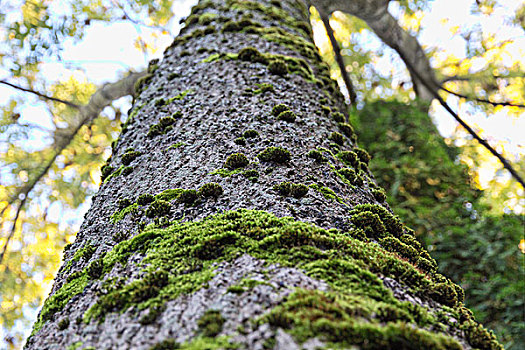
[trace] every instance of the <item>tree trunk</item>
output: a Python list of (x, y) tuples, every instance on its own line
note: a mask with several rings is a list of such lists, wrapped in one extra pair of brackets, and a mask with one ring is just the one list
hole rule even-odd
[(202, 1), (193, 11), (182, 34), (166, 52), (162, 63), (150, 65), (150, 74), (137, 86), (143, 91), (135, 102), (108, 164), (102, 168), (103, 181), (74, 243), (69, 247), (53, 288), (40, 313), (25, 349), (159, 349), (184, 348), (313, 349), (317, 347), (357, 347), (367, 349), (422, 349), (499, 348), (497, 341), (474, 320), (462, 304), (463, 290), (436, 271), (436, 264), (407, 228), (388, 210), (383, 191), (376, 185), (367, 167), (369, 154), (355, 147), (355, 135), (338, 110), (344, 102), (312, 43), (307, 9), (302, 1)]

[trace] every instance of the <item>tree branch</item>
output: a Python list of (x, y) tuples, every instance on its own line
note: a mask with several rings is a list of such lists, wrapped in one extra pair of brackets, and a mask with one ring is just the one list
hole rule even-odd
[(27, 196), (20, 202), (20, 203), (17, 209), (9, 235), (8, 235), (4, 244), (1, 252), (0, 253), (0, 265), (1, 265), (6, 252), (10, 241), (14, 235), (16, 228), (17, 221), (22, 208), (25, 203)]
[(356, 0), (352, 1), (340, 0), (315, 0), (314, 3), (318, 4), (327, 14), (338, 10), (344, 12), (354, 15), (364, 20), (384, 42), (397, 51), (405, 63), (410, 73), (415, 86), (417, 95), (425, 101), (430, 102), (435, 98), (455, 119), (462, 126), (482, 145), (494, 155), (520, 184), (525, 188), (525, 182), (508, 161), (482, 138), (448, 106), (444, 100), (438, 95), (438, 88), (441, 88), (436, 79), (430, 64), (417, 40), (400, 27), (396, 20), (391, 15), (388, 11), (388, 4), (389, 0)]
[[(450, 106), (438, 95), (437, 89), (433, 89), (432, 84), (425, 80), (414, 67), (409, 67), (414, 73), (425, 87), (432, 92), (434, 98), (438, 100), (443, 107), (451, 114), (458, 123), (466, 129), (469, 134), (470, 134), (482, 145), (499, 160), (502, 164), (521, 185), (525, 190), (525, 182), (522, 178), (507, 160), (492, 147), (487, 141), (482, 138), (464, 121), (460, 118), (458, 114), (454, 112)], [(410, 65), (410, 62), (402, 57), (405, 62), (405, 64)]]
[(477, 102), (490, 104), (494, 106), (510, 106), (514, 107), (525, 108), (525, 105), (510, 103), (512, 102), (494, 102), (487, 99), (482, 99), (475, 97), (471, 97), (449, 90), (442, 86), (438, 86), (438, 88), (446, 92), (456, 96), (462, 98), (469, 100), (477, 101)]
[(22, 199), (18, 208), (13, 227), (4, 247), (1, 257), (4, 255), (7, 248), (7, 244), (13, 234), (20, 209), (28, 198), (28, 194), (32, 191), (35, 186), (47, 173), (59, 154), (69, 145), (82, 126), (86, 125), (98, 116), (103, 109), (115, 100), (124, 96), (135, 94), (134, 87), (136, 81), (148, 73), (142, 72), (140, 73), (131, 73), (126, 77), (114, 83), (105, 84), (94, 93), (87, 104), (79, 108), (79, 116), (76, 120), (76, 125), (71, 125), (67, 130), (71, 131), (67, 133), (61, 133), (57, 130), (59, 136), (55, 137), (55, 154), (35, 177), (16, 192), (8, 201), (8, 205), (1, 210), (0, 217), (6, 209), (19, 199), (22, 193), (25, 197)]
[(329, 38), (334, 52), (335, 58), (345, 85), (346, 89), (348, 93), (351, 105), (355, 105), (357, 96), (356, 95), (355, 90), (349, 76), (344, 63), (343, 58), (341, 54), (339, 45), (334, 35), (333, 29), (330, 25), (329, 21), (329, 17), (322, 9), (318, 9), (321, 19), (324, 25), (326, 31)]
[(65, 104), (71, 107), (76, 109), (80, 109), (81, 106), (78, 105), (68, 101), (63, 100), (58, 98), (52, 97), (30, 89), (24, 88), (20, 86), (4, 81), (5, 80), (0, 80), (0, 84), (3, 84), (22, 91), (31, 93), (45, 99)]
[[(315, 0), (312, 2), (329, 14), (335, 11), (341, 11), (355, 16), (364, 20), (379, 38), (386, 44), (398, 52), (404, 60), (409, 60), (411, 65), (407, 67), (412, 67), (418, 71), (422, 77), (429, 81), (436, 82), (434, 71), (431, 67), (428, 59), (416, 38), (412, 36), (400, 26), (397, 21), (388, 11), (388, 4), (390, 0)], [(427, 89), (425, 85), (420, 83), (419, 78), (408, 68), (409, 72), (411, 76), (415, 91), (419, 98), (430, 103), (433, 99), (432, 91)]]

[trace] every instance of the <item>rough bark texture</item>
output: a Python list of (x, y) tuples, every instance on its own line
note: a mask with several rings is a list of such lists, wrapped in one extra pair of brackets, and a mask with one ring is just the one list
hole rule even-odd
[(318, 347), (416, 349), (498, 348), (498, 343), (476, 322), (462, 305), (462, 290), (435, 271), (435, 263), (387, 207), (383, 191), (376, 185), (368, 169), (366, 152), (355, 147), (355, 136), (338, 109), (344, 102), (311, 42), (307, 10), (302, 1), (213, 1), (200, 2), (186, 21), (186, 29), (168, 50), (161, 64), (151, 64), (150, 74), (138, 84), (143, 91), (137, 99), (107, 166), (102, 169), (104, 181), (74, 243), (68, 250), (52, 291), (41, 312), (25, 349), (168, 349), (175, 348), (202, 349), (233, 348), (313, 349)]

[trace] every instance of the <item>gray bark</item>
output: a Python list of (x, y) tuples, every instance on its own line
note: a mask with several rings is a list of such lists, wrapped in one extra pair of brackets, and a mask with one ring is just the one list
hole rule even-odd
[[(282, 1), (278, 10), (270, 11), (272, 4), (263, 1), (245, 2), (213, 0), (194, 10), (195, 14), (212, 13), (218, 15), (210, 21), (217, 31), (194, 32), (209, 25), (209, 17), (190, 22), (187, 39), (175, 41), (135, 102), (127, 123), (108, 163), (117, 170), (102, 184), (74, 242), (65, 254), (65, 260), (26, 349), (94, 348), (99, 349), (149, 349), (169, 339), (196, 349), (195, 341), (218, 342), (222, 336), (244, 349), (312, 349), (332, 343), (365, 348), (416, 348), (428, 341), (432, 348), (445, 348), (448, 343), (468, 348), (470, 339), (458, 325), (461, 299), (450, 304), (454, 311), (446, 311), (435, 291), (423, 289), (425, 285), (455, 289), (443, 276), (430, 272), (426, 276), (405, 260), (401, 265), (422, 283), (420, 287), (409, 283), (410, 278), (372, 260), (401, 261), (382, 240), (382, 249), (377, 238), (349, 238), (361, 232), (350, 220), (352, 207), (368, 203), (388, 208), (364, 162), (356, 161), (354, 170), (363, 182), (352, 186), (337, 172), (346, 167), (334, 154), (340, 151), (358, 151), (352, 138), (332, 133), (348, 129), (338, 124), (336, 110), (344, 104), (340, 93), (327, 94), (326, 90), (338, 92), (334, 82), (314, 83), (313, 78), (326, 77), (326, 68), (314, 54), (276, 41), (272, 36), (225, 30), (229, 19), (241, 22), (241, 16), (251, 13), (253, 22), (268, 28), (283, 28), (292, 38), (309, 37), (294, 21), (308, 21), (303, 1)], [(258, 258), (242, 251), (221, 261), (229, 246), (208, 240), (201, 248), (220, 257), (208, 268), (215, 274), (193, 291), (164, 299), (158, 315), (147, 323), (142, 320), (155, 310), (131, 305), (106, 309), (105, 318), (85, 319), (87, 312), (115, 288), (122, 291), (147, 277), (141, 262), (155, 252), (145, 249), (159, 238), (138, 242), (129, 257), (107, 266), (109, 257), (122, 247), (115, 242), (140, 236), (143, 232), (164, 232), (168, 224), (198, 222), (212, 215), (244, 208), (258, 210), (317, 226), (290, 226), (288, 233), (256, 239), (278, 237), (272, 252), (260, 252)], [(299, 339), (294, 331), (303, 318), (278, 322), (282, 315), (275, 315), (272, 323), (263, 317), (288, 300), (296, 290), (330, 294), (358, 305), (361, 299), (371, 303), (354, 310), (341, 310), (346, 323), (330, 323), (331, 333), (321, 331), (322, 322), (310, 330), (307, 339)], [(212, 182), (220, 184), (224, 192), (216, 198), (202, 198), (193, 204), (171, 198), (171, 211), (162, 218), (152, 219), (146, 215), (152, 206), (139, 204), (136, 210), (115, 222), (111, 216), (145, 194), (156, 194), (169, 189), (195, 189)], [(313, 76), (297, 74), (273, 74), (269, 64), (227, 58), (247, 47), (253, 47), (263, 53), (303, 58), (313, 70)], [(337, 262), (362, 272), (363, 280), (347, 281), (348, 271), (339, 281), (329, 280), (334, 271), (320, 265), (315, 269), (266, 259), (271, 253), (284, 255), (287, 250), (300, 251), (315, 262), (324, 252), (330, 256), (324, 263)], [(433, 315), (440, 313), (446, 325), (416, 321), (411, 315), (393, 313), (388, 304), (375, 302), (384, 297), (396, 305)], [(273, 187), (283, 181), (309, 186), (305, 196), (284, 196)], [(204, 269), (206, 260), (188, 270), (178, 269), (173, 257), (166, 256), (165, 268), (172, 279)], [(215, 170), (228, 171), (228, 156), (242, 152), (251, 163), (238, 171), (220, 176)], [(203, 329), (202, 320), (211, 309), (217, 311), (224, 322), (211, 337)], [(292, 154), (289, 161), (270, 161), (257, 156), (272, 146), (286, 148)], [(272, 107), (285, 103), (296, 114), (296, 120), (287, 120), (272, 115)], [(176, 116), (174, 124), (153, 136), (151, 126), (170, 116)], [(259, 93), (247, 92), (264, 83), (273, 84), (273, 91)], [(319, 162), (306, 155), (320, 146), (324, 160)], [(246, 278), (257, 281), (254, 286), (232, 292)], [(245, 138), (243, 146), (237, 138), (252, 128), (259, 136)], [(358, 247), (368, 247), (370, 252), (381, 251), (380, 255), (362, 256)], [(255, 230), (237, 232), (241, 237), (263, 235)], [(325, 312), (319, 298), (311, 307), (314, 312)], [(104, 273), (96, 273), (96, 265), (104, 256)], [(74, 286), (79, 279), (87, 276), (87, 282), (77, 291)], [(257, 170), (259, 179), (249, 178), (245, 170)], [(316, 229), (320, 234), (301, 236), (301, 232)], [(378, 226), (382, 225), (377, 215), (368, 212)], [(329, 313), (323, 319), (337, 318), (339, 313)], [(344, 292), (337, 284), (354, 286)], [(403, 228), (398, 233), (410, 236), (410, 230)], [(157, 231), (143, 227), (147, 224), (156, 225)], [(197, 247), (190, 245), (186, 248), (193, 253)], [(289, 61), (290, 70), (299, 62)], [(329, 248), (334, 241), (342, 246)], [(131, 158), (130, 148), (137, 152)], [(196, 258), (188, 252), (188, 260)]]

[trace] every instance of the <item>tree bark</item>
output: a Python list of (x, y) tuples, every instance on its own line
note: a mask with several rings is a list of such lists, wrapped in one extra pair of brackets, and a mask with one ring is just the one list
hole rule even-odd
[(312, 43), (307, 9), (302, 1), (212, 1), (202, 1), (187, 20), (184, 32), (165, 53), (165, 57), (139, 85), (140, 95), (136, 100), (110, 159), (102, 171), (104, 180), (73, 244), (69, 247), (51, 293), (41, 311), (25, 349), (167, 349), (176, 348), (313, 349), (322, 346), (373, 349), (423, 349), (499, 348), (497, 341), (471, 318), (469, 311), (462, 306), (462, 289), (435, 271), (436, 264), (389, 209), (367, 166), (369, 154), (356, 147), (353, 130), (337, 110), (345, 104)]

